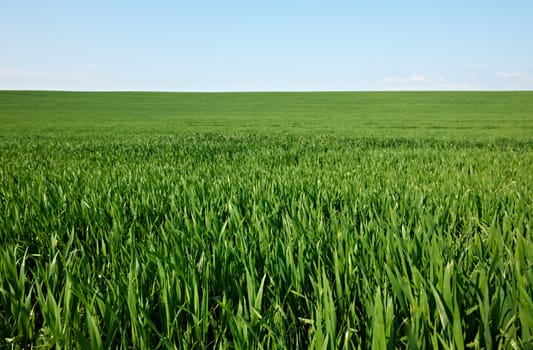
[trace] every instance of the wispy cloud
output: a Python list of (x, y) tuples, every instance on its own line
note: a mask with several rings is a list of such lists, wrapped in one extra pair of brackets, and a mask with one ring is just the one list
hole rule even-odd
[(45, 78), (50, 76), (51, 75), (45, 72), (32, 71), (5, 69), (0, 69), (0, 77), (11, 78)]
[(391, 76), (384, 78), (381, 82), (385, 89), (400, 90), (447, 90), (451, 91), (466, 90), (479, 90), (483, 88), (470, 81), (450, 81), (443, 76), (438, 74), (431, 75), (419, 74), (414, 74), (410, 75), (405, 75)]
[(467, 65), (468, 68), (473, 69), (480, 70), (485, 69), (489, 67), (489, 65), (484, 63), (471, 63)]
[(95, 64), (89, 63), (83, 63), (85, 64), (80, 64), (77, 66), (81, 69), (86, 70), (93, 70), (98, 68), (99, 67)]
[(67, 89), (80, 83), (89, 81), (87, 77), (79, 73), (75, 74), (68, 74), (52, 72), (32, 70), (10, 69), (0, 69), (0, 89)]
[(390, 76), (383, 79), (381, 83), (390, 84), (419, 84), (438, 83), (442, 83), (447, 81), (442, 76), (436, 75), (432, 76), (419, 74), (413, 74), (415, 75), (403, 76)]
[(522, 80), (533, 81), (533, 77), (530, 76), (522, 72), (521, 72), (500, 71), (495, 73), (495, 76), (500, 78), (507, 79), (517, 79)]
[(67, 74), (55, 73), (43, 71), (22, 70), (12, 69), (0, 69), (0, 78), (7, 79), (18, 79), (31, 80), (64, 81), (70, 81), (77, 80), (81, 77), (73, 74)]
[(482, 89), (478, 86), (468, 82), (464, 82), (462, 83), (448, 83), (444, 86), (443, 90), (451, 90), (455, 91), (462, 90), (478, 90)]

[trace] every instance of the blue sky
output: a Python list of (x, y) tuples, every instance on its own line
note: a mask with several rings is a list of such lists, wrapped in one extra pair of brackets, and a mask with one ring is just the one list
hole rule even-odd
[(387, 90), (533, 90), (533, 0), (481, 1), (473, 0), (423, 1), (292, 1), (288, 0), (254, 1), (165, 1), (161, 0), (143, 1), (99, 0), (83, 1), (4, 0), (0, 5), (0, 89), (117, 90), (196, 91)]

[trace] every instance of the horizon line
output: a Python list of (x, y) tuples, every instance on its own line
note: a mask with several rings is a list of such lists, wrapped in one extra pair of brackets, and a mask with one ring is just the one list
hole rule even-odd
[(90, 89), (86, 90), (70, 89), (4, 89), (0, 88), (0, 92), (52, 92), (75, 93), (214, 93), (212, 94), (221, 93), (401, 93), (405, 92), (412, 93), (437, 92), (441, 93), (474, 92), (533, 92), (533, 89), (482, 89), (462, 90), (436, 89), (432, 90), (428, 89), (422, 89), (418, 90), (414, 89), (408, 90), (409, 89), (358, 90), (150, 90), (123, 89), (109, 90), (94, 90)]

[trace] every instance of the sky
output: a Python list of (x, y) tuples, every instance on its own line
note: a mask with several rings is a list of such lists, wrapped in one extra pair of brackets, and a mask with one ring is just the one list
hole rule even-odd
[(117, 0), (66, 1), (52, 0), (2, 0), (0, 4), (0, 90), (158, 91), (360, 91), (403, 90), (533, 90), (533, 1), (527, 0), (356, 1), (272, 0), (225, 1)]

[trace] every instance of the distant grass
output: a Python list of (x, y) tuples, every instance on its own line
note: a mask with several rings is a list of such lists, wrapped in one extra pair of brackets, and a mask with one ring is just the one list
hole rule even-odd
[(223, 94), (0, 92), (0, 348), (158, 348), (162, 349), (217, 348), (253, 349), (258, 348), (440, 348), (530, 348), (533, 344), (533, 93), (245, 93)]
[(109, 135), (113, 136), (142, 135), (166, 135), (190, 133), (226, 133), (233, 132), (277, 134), (333, 134), (354, 137), (380, 137), (476, 139), (517, 138), (529, 138), (533, 133), (533, 92), (450, 92), (316, 93), (99, 93), (49, 92), (0, 92), (0, 110), (1, 134), (29, 134), (61, 136), (71, 135)]

